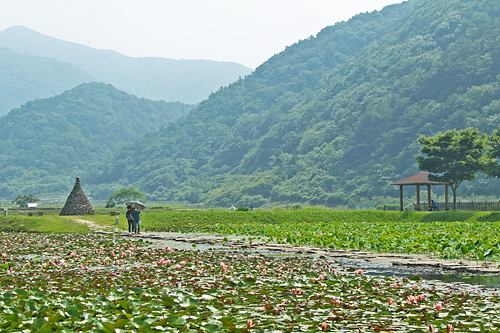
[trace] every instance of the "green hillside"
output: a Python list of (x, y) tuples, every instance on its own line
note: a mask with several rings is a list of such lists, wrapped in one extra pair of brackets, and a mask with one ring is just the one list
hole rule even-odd
[(157, 130), (187, 113), (193, 106), (179, 103), (169, 103), (138, 98), (101, 83), (83, 84), (52, 98), (31, 101), (0, 118), (0, 179), (0, 197), (10, 197), (15, 194), (31, 192), (38, 194), (67, 191), (72, 185), (70, 179), (81, 174), (86, 169), (110, 156), (119, 149), (131, 145), (136, 138)]
[(0, 47), (0, 117), (12, 109), (17, 107), (33, 99), (46, 98), (59, 94), (80, 84), (86, 82), (91, 82), (96, 80), (86, 72), (71, 65), (54, 59), (24, 55), (18, 53), (4, 47)]
[[(186, 117), (137, 142), (132, 153), (140, 157), (131, 166), (125, 162), (130, 151), (119, 151), (100, 173), (93, 175), (91, 182), (113, 184), (126, 178), (153, 199), (182, 200), (221, 205), (252, 203), (257, 206), (266, 202), (300, 202), (333, 206), (369, 202), (386, 202), (400, 193), (388, 183), (418, 173), (414, 157), (419, 152), (418, 135), (430, 135), (453, 128), (477, 127), (482, 132), (489, 133), (500, 125), (500, 2), (493, 0), (413, 0), (385, 8), (381, 11), (358, 15), (349, 20), (324, 29), (315, 36), (291, 46), (256, 69), (253, 74), (213, 94)], [(499, 194), (496, 186), (485, 180), (460, 188), (459, 194)]]
[(97, 49), (43, 35), (23, 26), (13, 26), (0, 32), (0, 45), (22, 54), (51, 58), (68, 63), (92, 75), (96, 81), (109, 83), (119, 89), (140, 97), (156, 100), (161, 100), (195, 104), (208, 97), (210, 93), (246, 75), (251, 73), (251, 69), (240, 64), (229, 62), (221, 62), (206, 60), (178, 60), (150, 57), (135, 58), (125, 56), (114, 51)]

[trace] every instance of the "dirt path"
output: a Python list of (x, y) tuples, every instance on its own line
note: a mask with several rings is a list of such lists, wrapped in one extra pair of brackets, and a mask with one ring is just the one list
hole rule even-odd
[(92, 221), (77, 219), (73, 220), (78, 223), (81, 223), (87, 225), (91, 231), (98, 232), (113, 232), (114, 230), (114, 225), (109, 225), (103, 226), (99, 225)]

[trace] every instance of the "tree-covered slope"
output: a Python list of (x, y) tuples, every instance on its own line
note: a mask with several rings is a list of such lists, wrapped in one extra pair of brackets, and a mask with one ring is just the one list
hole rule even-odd
[[(414, 157), (419, 151), (417, 137), (455, 128), (476, 127), (487, 134), (500, 125), (500, 3), (495, 0), (415, 0), (387, 7), (383, 11), (359, 15), (350, 20), (325, 29), (316, 36), (293, 45), (263, 64), (251, 75), (213, 94), (187, 116), (154, 134), (139, 140), (132, 154), (140, 157), (131, 165), (125, 164), (129, 151), (119, 151), (101, 172), (94, 175), (93, 183), (128, 182), (151, 194), (151, 198), (198, 201), (214, 204), (261, 204), (265, 202), (305, 202), (331, 205), (358, 204), (369, 201), (384, 201), (387, 196), (396, 197), (400, 193), (388, 183), (418, 173)], [(486, 193), (487, 185), (469, 188), (469, 195)]]
[[(271, 198), (272, 190), (284, 180), (275, 173), (277, 154), (288, 153), (296, 159), (300, 156), (296, 146), (308, 123), (295, 123), (303, 129), (291, 130), (286, 123), (297, 120), (292, 116), (303, 113), (299, 109), (318, 98), (318, 93), (325, 89), (317, 86), (322, 77), (328, 72), (356, 57), (367, 45), (388, 33), (413, 8), (413, 3), (405, 3), (395, 6), (390, 6), (379, 12), (358, 15), (347, 22), (342, 22), (321, 31), (316, 37), (305, 40), (291, 46), (256, 69), (254, 73), (213, 94), (182, 120), (157, 133), (140, 140), (134, 153), (142, 157), (137, 164), (127, 165), (123, 163), (128, 153), (124, 151), (118, 153), (102, 172), (93, 173), (93, 182), (98, 183), (121, 182), (125, 177), (154, 197), (195, 202), (201, 200), (222, 204), (240, 201), (252, 196), (261, 203)], [(291, 200), (302, 200), (299, 191)], [(233, 185), (237, 179), (249, 183)], [(279, 128), (284, 133), (274, 138)], [(314, 182), (303, 186), (314, 187)], [(314, 109), (309, 115), (317, 113)]]
[(96, 80), (86, 72), (67, 63), (48, 58), (23, 55), (6, 48), (0, 46), (0, 117), (12, 109), (17, 107), (31, 100), (50, 97), (59, 94), (80, 84), (86, 82), (91, 82)]
[(112, 84), (116, 88), (138, 96), (154, 100), (177, 101), (184, 103), (196, 104), (206, 98), (212, 92), (250, 73), (252, 69), (233, 62), (221, 62), (206, 60), (178, 60), (150, 57), (135, 58), (125, 56), (114, 51), (97, 49), (43, 35), (23, 26), (13, 26), (0, 32), (0, 46), (6, 47), (22, 54), (51, 58), (68, 63), (90, 74), (98, 81)]
[(105, 159), (121, 148), (130, 145), (138, 138), (149, 132), (155, 131), (180, 117), (189, 111), (193, 106), (179, 103), (167, 103), (163, 101), (153, 101), (133, 96), (102, 83), (88, 83), (76, 87), (52, 98), (35, 100), (27, 103), (20, 108), (14, 109), (0, 119), (0, 184), (0, 197), (5, 197), (21, 191), (31, 191), (38, 194), (44, 194), (50, 188), (52, 192), (68, 188), (72, 182), (64, 182), (68, 176), (74, 177), (90, 166)]

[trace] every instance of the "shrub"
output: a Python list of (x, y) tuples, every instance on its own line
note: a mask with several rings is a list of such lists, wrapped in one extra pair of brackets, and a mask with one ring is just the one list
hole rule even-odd
[(235, 210), (238, 211), (249, 211), (249, 208), (247, 207), (239, 207)]
[(398, 204), (388, 204), (386, 205), (380, 205), (375, 208), (378, 210), (384, 210), (384, 206), (385, 208), (385, 210), (392, 211), (399, 211), (400, 209), (400, 205)]

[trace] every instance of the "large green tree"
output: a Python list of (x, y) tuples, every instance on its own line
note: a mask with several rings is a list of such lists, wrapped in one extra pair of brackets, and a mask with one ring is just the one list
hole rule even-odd
[(133, 186), (129, 188), (123, 188), (111, 194), (108, 199), (106, 203), (106, 208), (110, 208), (115, 206), (117, 204), (124, 204), (130, 201), (135, 200), (140, 200), (144, 201), (145, 197), (143, 193), (139, 191)]
[(490, 177), (496, 178), (500, 178), (500, 125), (499, 128), (493, 131), (489, 137), (488, 135), (485, 144), (484, 158), (482, 168), (482, 172)]
[(16, 204), (20, 207), (26, 206), (29, 203), (35, 203), (40, 199), (31, 194), (24, 194), (22, 195), (17, 195), (11, 202), (11, 203)]
[(417, 163), (420, 170), (428, 172), (430, 180), (448, 183), (451, 187), (453, 192), (453, 208), (456, 209), (456, 193), (457, 189), (464, 180), (470, 181), (476, 179), (476, 173), (482, 169), (481, 160), (485, 144), (486, 136), (480, 135), (477, 129), (468, 128), (461, 130), (449, 130), (445, 132), (439, 132), (435, 137), (430, 137), (420, 136), (418, 140), (421, 145), (420, 151), (423, 155), (416, 156)]

